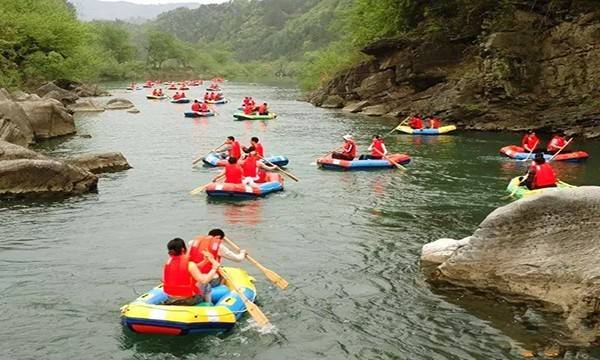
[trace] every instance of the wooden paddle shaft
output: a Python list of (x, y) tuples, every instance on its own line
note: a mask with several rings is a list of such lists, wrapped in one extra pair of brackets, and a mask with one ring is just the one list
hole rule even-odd
[(279, 171), (293, 179), (294, 181), (298, 182), (299, 180), (297, 177), (290, 173), (284, 170), (280, 167), (272, 163), (260, 155), (257, 155), (268, 164), (272, 166), (275, 166)]
[(559, 153), (569, 145), (574, 138), (571, 138), (568, 142), (553, 155), (548, 161), (549, 162), (553, 160)]

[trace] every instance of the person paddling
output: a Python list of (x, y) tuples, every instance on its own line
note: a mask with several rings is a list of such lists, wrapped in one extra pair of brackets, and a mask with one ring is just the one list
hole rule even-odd
[(383, 158), (383, 155), (387, 155), (388, 153), (383, 140), (380, 135), (374, 135), (371, 144), (367, 149), (372, 153), (369, 155), (361, 155), (359, 159), (362, 160), (369, 160), (367, 159), (379, 160)]
[(173, 96), (173, 98), (172, 96), (173, 100), (177, 100), (181, 98), (182, 97), (180, 93), (177, 90), (176, 92)]
[(236, 157), (230, 156), (224, 170), (220, 176), (214, 178), (213, 181), (214, 182), (220, 177), (225, 176), (225, 182), (233, 184), (243, 184), (244, 173), (242, 168), (238, 163), (238, 158)]
[(565, 148), (564, 150), (563, 148), (567, 145), (567, 141), (565, 139), (562, 135), (564, 135), (561, 133), (555, 133), (552, 139), (548, 142), (547, 147), (547, 149), (546, 149), (548, 153), (553, 154), (557, 153), (558, 151), (562, 149), (562, 153), (566, 153), (570, 151)]
[(200, 289), (210, 282), (217, 273), (218, 266), (211, 266), (205, 275), (200, 272), (197, 265), (188, 258), (185, 242), (180, 238), (176, 238), (168, 242), (167, 246), (169, 257), (163, 267), (163, 290), (168, 297), (164, 304), (167, 305), (183, 305), (192, 306), (198, 304), (203, 300), (204, 296)]
[(234, 157), (238, 159), (241, 158), (241, 146), (239, 142), (232, 136), (228, 136), (225, 142), (226, 146), (227, 146), (226, 155), (229, 157)]
[(268, 106), (267, 103), (263, 103), (258, 107), (258, 111), (259, 115), (267, 115), (269, 114), (268, 110)]
[[(217, 262), (221, 262), (222, 257), (235, 262), (242, 262), (245, 258), (247, 253), (246, 250), (241, 250), (237, 253), (229, 249), (223, 242), (225, 235), (222, 229), (211, 229), (206, 236), (198, 236), (189, 242), (189, 247), (188, 254), (190, 261), (196, 263), (201, 274), (208, 274), (213, 268), (211, 261), (203, 254), (206, 250)], [(220, 278), (217, 273), (209, 282), (201, 285), (199, 289), (204, 295), (205, 300), (211, 303), (211, 288), (220, 285)]]
[(423, 127), (423, 121), (419, 116), (415, 115), (409, 121), (409, 126), (413, 129), (422, 129)]
[(199, 102), (197, 101), (199, 100), (194, 100), (193, 104), (191, 106), (191, 110), (194, 112), (199, 112), (201, 111), (201, 107)]
[(162, 88), (159, 88), (158, 91), (158, 96), (162, 97), (163, 95), (164, 97), (164, 93)]
[(534, 152), (536, 149), (540, 141), (533, 130), (529, 130), (524, 136), (522, 139), (522, 147), (528, 152)]
[(353, 139), (352, 135), (349, 134), (342, 136), (345, 141), (343, 147), (342, 152), (336, 152), (332, 153), (332, 158), (335, 159), (347, 160), (352, 161), (356, 156), (357, 150), (356, 145)]
[(257, 150), (253, 147), (248, 148), (248, 153), (245, 158), (241, 163), (244, 175), (243, 183), (248, 185), (252, 185), (256, 182), (265, 182), (266, 176), (266, 170), (272, 171), (277, 169), (277, 167), (273, 165), (268, 165), (260, 161), (260, 158), (257, 154)]
[(525, 183), (528, 189), (532, 190), (552, 187), (556, 187), (557, 180), (553, 169), (550, 164), (546, 162), (543, 153), (537, 153), (534, 159), (534, 163), (530, 167), (527, 174), (525, 176)]
[(200, 111), (203, 112), (208, 112), (210, 110), (208, 105), (205, 100), (204, 102), (200, 104)]
[(438, 129), (441, 125), (441, 121), (439, 118), (435, 117), (430, 117), (427, 122), (427, 127), (431, 129)]
[(256, 137), (251, 137), (250, 141), (250, 145), (247, 147), (242, 147), (243, 151), (247, 153), (248, 153), (252, 150), (250, 149), (255, 149), (256, 153), (261, 157), (264, 157), (264, 150), (263, 145), (258, 141), (260, 140)]

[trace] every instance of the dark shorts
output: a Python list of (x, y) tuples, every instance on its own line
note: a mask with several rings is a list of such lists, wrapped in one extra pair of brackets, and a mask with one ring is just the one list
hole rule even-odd
[(354, 160), (354, 158), (346, 155), (342, 153), (335, 152), (332, 154), (332, 158), (335, 159), (347, 160), (350, 161)]
[(180, 298), (168, 297), (166, 301), (162, 303), (165, 305), (174, 305), (187, 306), (191, 306), (199, 304), (202, 300), (203, 299), (199, 296), (192, 296), (194, 297), (186, 298)]

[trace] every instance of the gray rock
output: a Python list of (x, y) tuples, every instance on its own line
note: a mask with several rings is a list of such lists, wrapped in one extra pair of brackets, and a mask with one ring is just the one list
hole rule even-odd
[(95, 102), (95, 101), (87, 99), (80, 99), (74, 104), (69, 105), (68, 104), (67, 109), (72, 112), (103, 112), (105, 111), (104, 107), (103, 107)]
[(74, 104), (78, 100), (79, 96), (71, 92), (66, 90), (59, 87), (53, 83), (47, 83), (36, 90), (36, 94), (43, 98), (50, 99), (48, 98), (55, 99), (66, 105)]
[(113, 98), (108, 101), (104, 107), (108, 110), (118, 110), (129, 109), (134, 107), (134, 105), (130, 100), (122, 98)]
[(389, 110), (387, 105), (383, 104), (377, 104), (379, 105), (375, 105), (364, 107), (362, 111), (362, 114), (370, 116), (382, 116), (388, 112)]
[(116, 172), (132, 168), (124, 156), (118, 152), (108, 152), (110, 153), (92, 154), (88, 154), (76, 156), (64, 159), (65, 162), (79, 167), (96, 174), (108, 172)]
[(393, 83), (395, 76), (394, 71), (390, 69), (391, 70), (387, 70), (375, 73), (362, 81), (360, 87), (356, 91), (362, 99), (367, 99), (376, 95), (384, 92), (392, 88), (394, 84)]
[(126, 111), (129, 113), (133, 113), (135, 114), (140, 113), (140, 110), (134, 107), (135, 108), (132, 108)]
[(27, 116), (22, 107), (17, 103), (10, 100), (6, 100), (4, 101), (0, 101), (0, 140), (4, 140), (23, 146), (27, 146), (35, 142), (35, 137), (34, 132)]
[(328, 96), (322, 104), (321, 107), (326, 108), (342, 108), (344, 105), (344, 100), (341, 96), (335, 95), (331, 95), (333, 96)]
[(35, 135), (36, 139), (44, 139), (76, 133), (75, 123), (73, 116), (69, 114), (66, 108), (59, 102), (52, 99), (44, 99), (39, 101), (24, 101), (19, 103), (23, 110), (27, 116), (30, 125)]
[(352, 102), (348, 103), (341, 111), (353, 113), (359, 112), (369, 105), (369, 100), (364, 100), (366, 101)]
[(48, 159), (47, 157), (37, 152), (33, 151), (21, 146), (4, 141), (0, 140), (0, 161), (14, 160), (21, 159)]
[(481, 223), (466, 245), (455, 249), (432, 274), (431, 280), (460, 287), (471, 288), (498, 295), (515, 302), (531, 302), (541, 305), (543, 310), (561, 315), (570, 333), (568, 341), (581, 345), (588, 345), (600, 341), (600, 314), (598, 310), (600, 295), (600, 267), (598, 260), (600, 241), (600, 187), (578, 187), (549, 193), (517, 201), (495, 210)]

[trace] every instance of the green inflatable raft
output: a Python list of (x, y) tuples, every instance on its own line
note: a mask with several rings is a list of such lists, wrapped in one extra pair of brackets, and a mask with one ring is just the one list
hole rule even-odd
[(233, 115), (233, 116), (235, 120), (269, 120), (274, 119), (278, 116), (277, 115), (276, 113), (270, 113), (266, 115), (261, 115), (255, 114), (249, 115), (245, 114), (242, 112), (238, 112)]
[(559, 180), (557, 183), (557, 187), (545, 188), (533, 190), (529, 190), (524, 184), (520, 186), (521, 177), (514, 177), (510, 182), (506, 190), (510, 193), (513, 198), (519, 199), (523, 198), (542, 194), (547, 192), (556, 191), (557, 189), (572, 188), (577, 187), (566, 183)]

